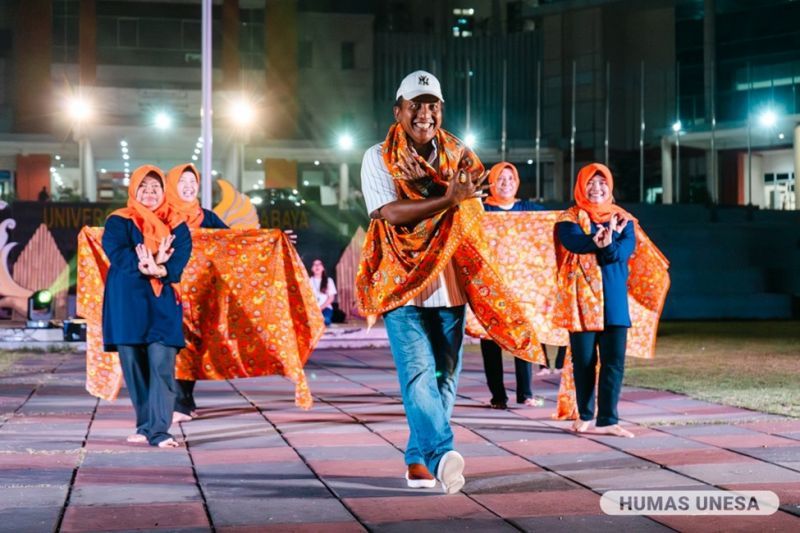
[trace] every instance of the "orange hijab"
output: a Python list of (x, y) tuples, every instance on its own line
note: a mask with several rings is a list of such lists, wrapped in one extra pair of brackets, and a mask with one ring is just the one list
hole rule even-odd
[(166, 180), (165, 193), (168, 209), (167, 219), (170, 227), (174, 228), (184, 221), (191, 231), (199, 228), (204, 218), (204, 213), (197, 198), (190, 201), (183, 200), (178, 191), (179, 180), (184, 172), (189, 171), (194, 173), (197, 180), (199, 191), (200, 179), (199, 173), (193, 164), (182, 164), (172, 168), (166, 175)]
[[(144, 244), (153, 254), (157, 254), (160, 241), (171, 234), (170, 227), (161, 219), (159, 215), (166, 212), (164, 209), (165, 203), (163, 199), (161, 204), (153, 212), (136, 199), (136, 194), (138, 189), (145, 177), (154, 175), (160, 180), (163, 187), (165, 181), (162, 171), (153, 165), (143, 165), (134, 170), (131, 176), (128, 191), (127, 207), (115, 210), (109, 216), (118, 216), (132, 220), (134, 224), (141, 232), (144, 238)], [(150, 281), (156, 296), (160, 296), (163, 284), (153, 277)]]
[[(520, 181), (518, 171), (513, 164), (506, 162), (501, 162), (494, 165), (491, 169), (488, 178), (488, 182), (490, 186), (490, 196), (484, 199), (484, 204), (499, 206), (506, 205), (506, 202), (501, 203), (497, 193), (495, 184), (497, 179), (504, 169), (510, 169), (516, 182), (518, 188)], [(519, 199), (515, 197), (512, 202), (518, 201)]]
[[(613, 193), (613, 177), (611, 172), (605, 165), (598, 163), (592, 163), (581, 168), (577, 176), (574, 191), (574, 197), (577, 207), (588, 214), (590, 218), (595, 224), (609, 222), (613, 214), (632, 220), (632, 215), (620, 207), (614, 204)], [(606, 202), (598, 204), (589, 201), (586, 191), (589, 181), (597, 174), (603, 176), (608, 186), (610, 193), (609, 198)]]

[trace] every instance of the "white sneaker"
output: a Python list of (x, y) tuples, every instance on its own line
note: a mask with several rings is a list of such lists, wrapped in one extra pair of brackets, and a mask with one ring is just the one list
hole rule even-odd
[(463, 472), (465, 465), (464, 458), (457, 451), (451, 450), (443, 455), (437, 468), (437, 477), (441, 483), (443, 491), (447, 494), (453, 494), (459, 492), (463, 487), (465, 483)]

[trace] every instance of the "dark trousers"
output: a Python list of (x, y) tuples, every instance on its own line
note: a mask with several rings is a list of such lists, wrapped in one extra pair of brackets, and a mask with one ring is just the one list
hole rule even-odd
[[(564, 360), (566, 353), (566, 346), (557, 346), (557, 352), (555, 364), (555, 369), (563, 369)], [(545, 354), (546, 364), (545, 366), (549, 368), (550, 362), (545, 349)], [(543, 347), (544, 350), (544, 344)]]
[(157, 342), (146, 345), (119, 345), (118, 349), (124, 378), (136, 415), (136, 432), (147, 437), (150, 444), (155, 445), (172, 437), (169, 431), (175, 399), (175, 361), (177, 349)]
[[(488, 386), (492, 395), (492, 403), (506, 403), (508, 399), (505, 389), (503, 375), (502, 350), (498, 344), (491, 340), (481, 339), (481, 352), (484, 364), (484, 368)], [(514, 357), (516, 381), (516, 403), (522, 403), (533, 396), (531, 384), (532, 378), (532, 364), (521, 359)]]
[(191, 415), (192, 411), (196, 410), (196, 406), (193, 395), (193, 391), (196, 383), (194, 380), (182, 380), (178, 379), (175, 384), (177, 384), (174, 411), (176, 411), (186, 415)]
[(570, 332), (570, 341), (577, 403), (580, 419), (586, 421), (592, 420), (594, 413), (594, 393), (596, 378), (596, 368), (599, 348), (600, 369), (599, 380), (597, 380), (597, 416), (596, 425), (599, 427), (617, 424), (619, 420), (617, 406), (623, 381), (626, 346), (628, 327), (606, 326), (605, 330), (598, 332)]

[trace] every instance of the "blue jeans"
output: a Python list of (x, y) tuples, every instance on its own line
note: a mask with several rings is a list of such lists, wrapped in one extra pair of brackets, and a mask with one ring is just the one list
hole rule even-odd
[(331, 324), (333, 315), (333, 309), (331, 308), (326, 308), (321, 310), (323, 315), (325, 325), (327, 326)]
[(400, 386), (401, 393), (410, 433), (405, 455), (405, 464), (422, 463), (434, 474), (442, 456), (453, 449), (453, 433), (449, 422), (455, 402), (458, 378), (461, 368), (461, 359), (465, 320), (465, 306), (426, 308), (412, 306), (400, 307), (383, 315)]

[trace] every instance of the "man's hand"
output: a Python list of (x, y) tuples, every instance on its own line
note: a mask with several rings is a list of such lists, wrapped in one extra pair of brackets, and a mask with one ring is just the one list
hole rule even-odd
[(450, 178), (445, 195), (452, 203), (452, 205), (456, 205), (466, 199), (477, 197), (482, 198), (487, 196), (486, 190), (490, 187), (486, 182), (489, 172), (487, 171), (471, 176), (463, 170), (458, 172), (455, 176)]
[(401, 159), (398, 160), (396, 164), (399, 170), (408, 178), (415, 179), (423, 177), (428, 174), (424, 167), (416, 158), (413, 154), (415, 154), (412, 148), (412, 154), (404, 154)]

